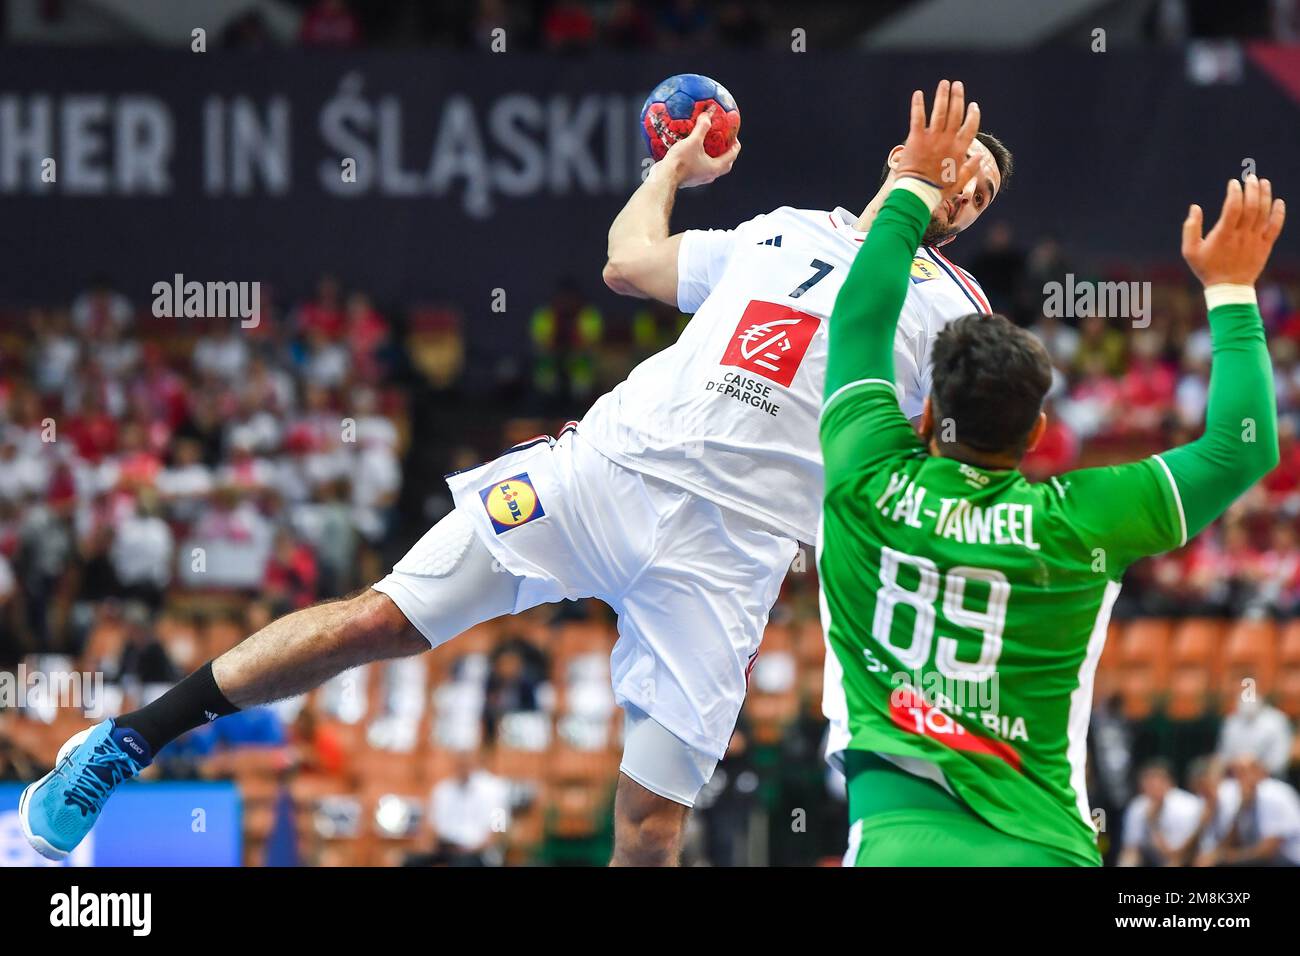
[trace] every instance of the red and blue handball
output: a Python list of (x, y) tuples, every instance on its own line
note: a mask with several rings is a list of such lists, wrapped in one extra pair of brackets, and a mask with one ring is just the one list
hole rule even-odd
[(662, 159), (672, 144), (687, 137), (693, 129), (697, 117), (706, 110), (710, 113), (711, 124), (704, 143), (706, 152), (714, 158), (725, 154), (735, 142), (740, 125), (740, 115), (735, 100), (725, 87), (708, 77), (697, 74), (678, 74), (660, 83), (647, 98), (641, 112), (641, 129), (650, 153), (656, 161)]

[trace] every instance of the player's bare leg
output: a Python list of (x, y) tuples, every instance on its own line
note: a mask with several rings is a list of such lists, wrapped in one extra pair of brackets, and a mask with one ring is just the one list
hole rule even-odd
[(190, 675), (157, 700), (136, 711), (103, 721), (72, 737), (60, 750), (55, 769), (23, 791), (18, 810), (25, 837), (38, 852), (51, 859), (62, 860), (78, 845), (98, 817), (105, 801), (117, 786), (148, 766), (159, 749), (186, 730), (237, 710), (306, 692), (344, 671), (369, 661), (417, 654), (430, 646), (386, 594), (369, 589), (352, 596), (295, 612), (269, 624), (226, 653)]
[(679, 865), (683, 833), (690, 808), (651, 792), (624, 774), (620, 773), (615, 798), (615, 846), (610, 866), (638, 866), (655, 867)]
[(222, 693), (235, 707), (245, 708), (305, 693), (348, 669), (373, 661), (414, 655), (430, 649), (428, 641), (413, 627), (389, 596), (369, 588), (348, 597), (312, 606), (276, 620), (212, 662), (213, 677)]

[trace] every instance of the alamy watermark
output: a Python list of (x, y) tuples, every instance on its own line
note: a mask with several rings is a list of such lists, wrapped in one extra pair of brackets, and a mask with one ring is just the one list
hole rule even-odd
[(1066, 273), (1064, 283), (1054, 281), (1043, 284), (1043, 314), (1050, 318), (1081, 318), (1095, 315), (1105, 318), (1123, 318), (1132, 320), (1132, 327), (1142, 329), (1150, 325), (1152, 286), (1151, 282), (1096, 282), (1088, 280), (1077, 281), (1073, 273)]
[(152, 288), (153, 295), (152, 314), (157, 318), (238, 318), (242, 328), (256, 328), (260, 323), (260, 281), (235, 281), (217, 282), (185, 281), (183, 274), (176, 273), (171, 281), (157, 281)]
[(16, 672), (0, 671), (0, 709), (27, 708), (44, 711), (67, 708), (81, 710), (87, 718), (103, 717), (104, 699), (104, 676), (102, 672), (48, 671), (28, 668), (25, 663), (20, 663)]

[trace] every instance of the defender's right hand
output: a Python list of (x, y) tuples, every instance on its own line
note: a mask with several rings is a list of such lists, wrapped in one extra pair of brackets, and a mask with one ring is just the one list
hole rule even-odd
[(1281, 199), (1272, 199), (1271, 182), (1251, 174), (1247, 178), (1244, 186), (1236, 179), (1229, 181), (1218, 221), (1207, 235), (1202, 238), (1202, 210), (1199, 205), (1191, 204), (1182, 232), (1182, 256), (1205, 287), (1224, 283), (1253, 285), (1261, 274), (1274, 244), (1281, 231), (1285, 216), (1285, 202)]
[(936, 90), (934, 106), (928, 126), (926, 122), (924, 96), (919, 89), (912, 94), (909, 133), (895, 171), (897, 177), (911, 176), (925, 180), (938, 188), (945, 199), (959, 193), (980, 168), (980, 157), (968, 157), (969, 148), (979, 129), (980, 110), (977, 103), (965, 104), (964, 83), (941, 80)]

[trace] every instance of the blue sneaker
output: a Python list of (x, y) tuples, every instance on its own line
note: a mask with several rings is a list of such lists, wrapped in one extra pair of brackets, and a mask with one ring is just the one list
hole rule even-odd
[(60, 749), (53, 770), (24, 790), (19, 800), (19, 814), (24, 833), (31, 846), (46, 859), (62, 860), (76, 847), (95, 824), (105, 802), (119, 783), (136, 775), (152, 762), (152, 753), (148, 745), (131, 728), (118, 728), (110, 718), (74, 735)]

